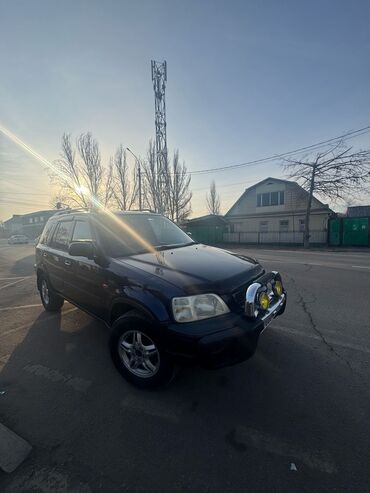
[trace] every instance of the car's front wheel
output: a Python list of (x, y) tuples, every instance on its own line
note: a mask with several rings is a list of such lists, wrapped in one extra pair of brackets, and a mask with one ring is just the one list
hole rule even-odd
[(130, 382), (136, 386), (142, 388), (151, 388), (161, 386), (170, 382), (174, 375), (174, 365), (170, 357), (164, 351), (159, 341), (152, 323), (136, 310), (132, 310), (118, 318), (113, 325), (110, 341), (110, 349), (112, 358), (115, 365), (119, 372)]
[(44, 307), (46, 311), (53, 311), (51, 312), (59, 311), (63, 305), (64, 299), (58, 295), (52, 290), (48, 281), (46, 277), (42, 275), (39, 280), (39, 287), (41, 300)]

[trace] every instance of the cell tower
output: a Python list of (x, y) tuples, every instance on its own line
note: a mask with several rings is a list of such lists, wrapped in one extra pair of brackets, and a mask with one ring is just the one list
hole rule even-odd
[(165, 212), (165, 205), (166, 197), (164, 197), (162, 191), (163, 189), (164, 177), (163, 173), (167, 165), (167, 147), (166, 124), (165, 90), (167, 79), (167, 67), (166, 60), (162, 63), (151, 60), (151, 69), (153, 85), (155, 97), (155, 118), (156, 140), (157, 182), (158, 191), (157, 204), (157, 210), (161, 213)]

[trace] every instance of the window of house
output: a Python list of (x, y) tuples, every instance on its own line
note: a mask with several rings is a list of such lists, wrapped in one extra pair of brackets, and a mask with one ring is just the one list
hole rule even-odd
[(270, 198), (271, 194), (269, 193), (263, 193), (262, 196), (262, 206), (269, 206), (270, 204)]
[(289, 220), (280, 220), (279, 224), (281, 233), (282, 232), (288, 232), (289, 228)]
[(304, 232), (305, 230), (305, 219), (299, 219), (299, 230), (300, 232)]
[(92, 235), (90, 226), (88, 222), (86, 221), (85, 221), (80, 220), (76, 221), (72, 237), (72, 241), (75, 241), (92, 240)]
[(30, 224), (33, 223), (33, 218), (29, 218), (29, 222)]
[(68, 247), (69, 241), (70, 236), (72, 228), (72, 221), (61, 221), (58, 225), (53, 237), (52, 241), (52, 245), (54, 248), (66, 251)]
[(259, 194), (257, 194), (257, 207), (274, 206), (280, 205), (284, 205), (284, 191), (278, 191), (276, 192), (270, 192)]
[(259, 226), (259, 231), (263, 233), (266, 232), (268, 232), (268, 221), (260, 221)]
[(279, 205), (279, 192), (271, 192), (271, 204), (272, 206), (277, 205)]
[(40, 222), (44, 222), (44, 216), (40, 216), (39, 220), (40, 218)]
[(34, 223), (38, 223), (39, 219), (40, 218), (36, 217), (34, 219)]

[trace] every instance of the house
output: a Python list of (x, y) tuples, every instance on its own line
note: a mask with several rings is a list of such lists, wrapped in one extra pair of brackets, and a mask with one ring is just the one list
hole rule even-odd
[[(301, 244), (303, 240), (303, 234), (305, 227), (305, 215), (308, 193), (300, 186), (296, 182), (269, 177), (245, 190), (241, 196), (226, 214), (225, 218), (229, 224), (229, 232), (225, 236), (225, 241), (231, 241), (251, 243), (288, 243)], [(324, 204), (314, 197), (312, 203), (310, 221), (311, 243), (327, 243), (327, 229), (328, 219), (332, 213), (328, 205)]]
[(54, 208), (51, 210), (47, 210), (39, 211), (21, 215), (14, 215), (8, 220), (4, 221), (4, 228), (7, 232), (9, 236), (15, 234), (23, 234), (31, 239), (35, 238), (40, 235), (48, 219), (57, 212)]
[(346, 212), (347, 217), (370, 217), (370, 205), (364, 205), (360, 206), (349, 206), (347, 209), (347, 214)]

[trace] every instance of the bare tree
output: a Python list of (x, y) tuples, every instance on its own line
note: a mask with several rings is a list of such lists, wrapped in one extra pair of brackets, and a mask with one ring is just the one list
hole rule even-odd
[(288, 177), (296, 180), (307, 192), (304, 239), (304, 247), (309, 248), (310, 230), (310, 219), (313, 196), (316, 194), (323, 198), (334, 200), (348, 200), (348, 197), (366, 190), (366, 186), (370, 180), (370, 150), (364, 151), (353, 151), (352, 147), (345, 147), (343, 140), (331, 146), (328, 150), (318, 153), (314, 156), (301, 159), (300, 160), (290, 159), (285, 160), (284, 167), (288, 173)]
[(177, 222), (182, 222), (188, 217), (191, 212), (191, 203), (192, 193), (189, 188), (190, 186), (191, 177), (188, 173), (184, 162), (182, 163), (179, 162), (179, 153), (177, 149), (174, 153), (172, 162), (169, 168), (169, 173), (167, 173), (167, 181), (166, 188), (169, 192), (168, 197), (168, 214), (171, 219)]
[(53, 182), (57, 184), (59, 189), (58, 196), (63, 198), (63, 203), (69, 206), (82, 207), (90, 208), (94, 206), (94, 202), (98, 201), (107, 206), (112, 198), (113, 170), (113, 166), (108, 166), (107, 170), (102, 164), (101, 156), (97, 140), (93, 138), (92, 134), (89, 132), (79, 136), (74, 147), (72, 143), (70, 134), (64, 134), (62, 137), (62, 145), (60, 158), (54, 162), (55, 169), (51, 177)]
[(221, 206), (220, 197), (216, 190), (216, 185), (214, 180), (213, 179), (210, 186), (210, 190), (206, 197), (207, 208), (210, 214), (217, 215), (221, 214), (220, 213), (220, 208)]
[(153, 141), (150, 140), (147, 153), (147, 159), (142, 163), (143, 181), (143, 189), (144, 201), (148, 208), (155, 211), (159, 210), (160, 199), (160, 195), (158, 183), (155, 146)]
[(85, 183), (90, 193), (94, 198), (99, 199), (99, 195), (103, 174), (103, 170), (101, 160), (101, 156), (98, 143), (92, 136), (93, 135), (89, 132), (85, 134), (81, 134), (77, 140), (77, 147), (82, 161), (81, 170)]
[(122, 145), (120, 145), (117, 150), (114, 157), (113, 162), (115, 172), (113, 190), (113, 195), (120, 210), (128, 210), (132, 209), (137, 199), (138, 193), (138, 188), (137, 173), (133, 172), (133, 179), (130, 179), (130, 170), (127, 161), (126, 151)]
[(143, 181), (144, 201), (150, 209), (157, 211), (162, 212), (175, 221), (182, 221), (191, 213), (191, 202), (192, 194), (190, 190), (190, 184), (191, 178), (184, 163), (180, 163), (178, 150), (174, 152), (173, 161), (167, 160), (160, 176), (158, 177), (156, 157), (156, 153), (154, 143), (150, 140), (147, 155), (147, 160), (140, 165), (143, 172)]

